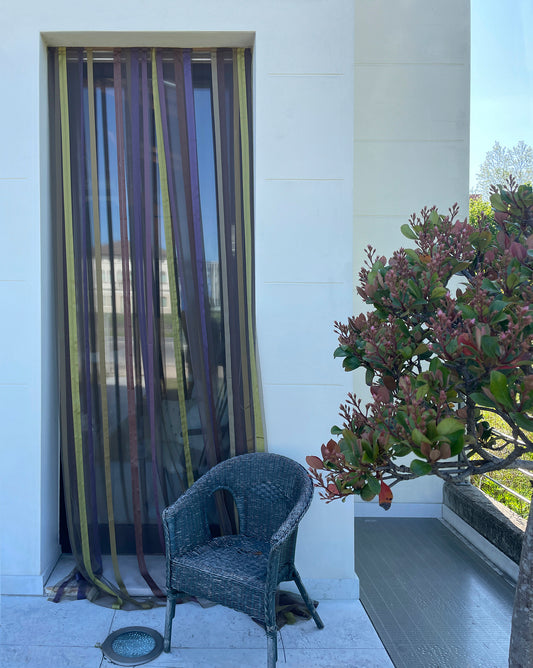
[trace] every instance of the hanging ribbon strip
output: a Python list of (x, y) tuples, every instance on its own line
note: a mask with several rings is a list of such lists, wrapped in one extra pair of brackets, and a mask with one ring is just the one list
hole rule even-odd
[(230, 457), (236, 456), (235, 415), (233, 385), (232, 360), (231, 350), (228, 275), (228, 265), (226, 235), (226, 226), (230, 221), (226, 221), (224, 195), (224, 173), (222, 159), (222, 136), (220, 106), (226, 101), (219, 90), (219, 77), (223, 78), (223, 57), (221, 53), (219, 66), (219, 52), (214, 49), (211, 53), (211, 61), (213, 96), (213, 118), (215, 147), (218, 211), (218, 219), (220, 246), (221, 276), (222, 284), (222, 300), (224, 331), (226, 380), (227, 386), (228, 411), (230, 446)]
[(191, 198), (191, 211), (192, 217), (196, 275), (200, 316), (204, 376), (207, 390), (209, 425), (212, 435), (216, 461), (221, 461), (221, 457), (218, 439), (218, 431), (213, 389), (211, 380), (212, 366), (210, 359), (210, 348), (208, 339), (206, 306), (208, 302), (207, 287), (205, 277), (205, 255), (203, 245), (203, 235), (200, 204), (200, 187), (199, 182), (193, 88), (191, 54), (190, 49), (184, 49), (183, 54), (183, 68), (186, 115), (188, 170)]
[(94, 78), (93, 69), (93, 56), (92, 49), (87, 49), (87, 67), (90, 155), (91, 186), (93, 222), (95, 241), (95, 265), (97, 308), (96, 321), (97, 335), (98, 369), (102, 422), (102, 439), (104, 458), (104, 471), (111, 556), (115, 578), (120, 590), (125, 597), (129, 596), (125, 586), (119, 569), (116, 539), (115, 519), (112, 488), (108, 401), (107, 392), (104, 324), (104, 310), (102, 276), (102, 258), (100, 224), (100, 212), (98, 194), (98, 170), (97, 157)]
[[(247, 452), (252, 452), (254, 447), (254, 439), (252, 415), (252, 395), (250, 391), (246, 316), (247, 311), (246, 302), (245, 265), (245, 253), (243, 236), (242, 203), (242, 176), (241, 143), (239, 113), (239, 96), (238, 77), (234, 76), (233, 81), (233, 107), (234, 167), (235, 177), (234, 181), (235, 213), (235, 220), (236, 226), (235, 233), (236, 241), (235, 245), (236, 253), (238, 298), (239, 308), (239, 323), (241, 367), (243, 395), (244, 402), (243, 406), (245, 426), (245, 439)], [(237, 53), (233, 50), (233, 73), (237, 72)]]
[[(184, 444), (184, 451), (188, 485), (193, 485), (194, 477), (190, 449), (187, 420), (182, 353), (179, 305), (176, 278), (177, 274), (174, 259), (174, 245), (172, 235), (172, 222), (170, 208), (167, 162), (165, 149), (163, 120), (167, 117), (162, 118), (161, 98), (164, 102), (164, 85), (161, 61), (156, 62), (156, 50), (152, 48), (152, 81), (155, 121), (157, 153), (161, 188), (168, 274), (170, 288), (171, 308), (178, 396), (178, 400)], [(179, 242), (176, 237), (175, 244)]]
[[(68, 93), (66, 51), (64, 47), (59, 49), (59, 58), (58, 56), (61, 124), (61, 138), (65, 234), (65, 244), (67, 279), (67, 301), (69, 336), (69, 351), (72, 417), (73, 421), (78, 504), (79, 512), (83, 565), (89, 578), (109, 594), (116, 597), (116, 592), (93, 572), (91, 558), (87, 512), (81, 418), (80, 386), (77, 325), (76, 316), (76, 281), (75, 277), (71, 178), (70, 163), (70, 136), (68, 106)], [(121, 606), (122, 600), (117, 596), (117, 605)]]
[(117, 146), (117, 161), (122, 263), (124, 322), (125, 354), (127, 397), (132, 493), (136, 554), (141, 574), (155, 595), (159, 597), (165, 597), (148, 572), (144, 555), (142, 532), (142, 524), (137, 425), (135, 390), (133, 374), (132, 325), (130, 281), (130, 263), (129, 258), (125, 163), (121, 62), (121, 52), (117, 49), (114, 54), (114, 82)]
[(237, 52), (237, 58), (240, 126), (241, 139), (242, 181), (244, 233), (245, 247), (246, 279), (246, 293), (250, 365), (254, 418), (255, 446), (256, 451), (264, 451), (264, 442), (255, 347), (255, 342), (252, 305), (253, 301), (253, 289), (252, 278), (253, 274), (252, 253), (252, 233), (251, 206), (250, 151), (246, 76), (245, 65), (245, 49), (239, 48)]

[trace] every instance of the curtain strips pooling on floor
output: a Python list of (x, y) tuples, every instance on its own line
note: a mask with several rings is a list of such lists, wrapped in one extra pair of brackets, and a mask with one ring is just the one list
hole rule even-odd
[[(130, 599), (119, 570), (118, 554), (136, 554), (140, 572), (156, 597), (164, 595), (148, 571), (145, 553), (163, 551), (160, 512), (208, 469), (231, 456), (264, 449), (255, 347), (251, 111), (251, 53), (244, 49), (217, 49), (201, 53), (186, 49), (115, 49), (110, 51), (70, 48), (50, 49), (51, 126), (56, 233), (62, 466), (69, 537), (81, 574), (103, 592), (115, 596), (117, 606)], [(102, 554), (111, 554), (115, 583), (102, 577)], [(224, 531), (226, 519), (221, 511), (218, 521)]]

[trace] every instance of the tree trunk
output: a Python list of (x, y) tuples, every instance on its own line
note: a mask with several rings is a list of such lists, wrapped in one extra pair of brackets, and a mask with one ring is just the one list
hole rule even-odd
[(509, 657), (509, 668), (533, 668), (533, 512), (530, 510), (522, 547), (518, 579), (513, 611)]

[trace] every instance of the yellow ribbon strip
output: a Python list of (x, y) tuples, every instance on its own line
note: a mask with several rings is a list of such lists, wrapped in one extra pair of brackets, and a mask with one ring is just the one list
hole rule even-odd
[(264, 451), (265, 447), (258, 379), (258, 371), (256, 359), (252, 307), (252, 248), (251, 244), (252, 230), (251, 222), (250, 177), (250, 156), (248, 114), (244, 48), (238, 48), (237, 53), (237, 59), (241, 145), (242, 167), (244, 236), (245, 244), (246, 278), (246, 292), (250, 362), (250, 370), (252, 390), (256, 447), (256, 451)]

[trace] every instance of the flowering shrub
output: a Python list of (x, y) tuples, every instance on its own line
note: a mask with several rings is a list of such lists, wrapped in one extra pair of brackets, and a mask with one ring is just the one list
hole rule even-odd
[[(526, 452), (533, 452), (532, 432), (533, 384), (531, 349), (533, 338), (533, 194), (531, 186), (518, 186), (511, 178), (507, 187), (492, 188), (491, 200), (495, 218), (482, 216), (476, 221), (459, 220), (457, 205), (446, 216), (426, 207), (402, 226), (403, 235), (414, 242), (414, 248), (399, 248), (388, 261), (369, 246), (365, 266), (360, 270), (358, 293), (373, 310), (334, 325), (340, 342), (333, 356), (340, 358), (346, 372), (364, 368), (373, 401), (363, 406), (360, 398), (350, 393), (340, 408), (341, 425), (332, 427), (333, 438), (321, 447), (321, 455), (306, 457), (311, 474), (322, 498), (328, 501), (356, 494), (369, 501), (378, 495), (382, 507), (390, 507), (393, 487), (397, 482), (432, 473), (446, 480), (460, 481), (472, 475), (509, 467), (533, 468), (533, 462), (519, 459)], [(499, 415), (509, 426), (514, 437), (503, 443), (483, 417), (480, 409)], [(457, 275), (464, 280), (453, 295), (449, 281)], [(411, 454), (409, 466), (397, 461)], [(503, 448), (511, 442), (512, 447), (500, 456)]]

